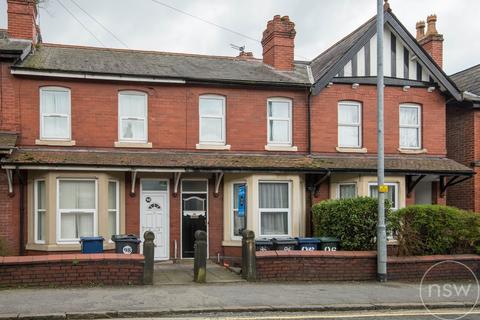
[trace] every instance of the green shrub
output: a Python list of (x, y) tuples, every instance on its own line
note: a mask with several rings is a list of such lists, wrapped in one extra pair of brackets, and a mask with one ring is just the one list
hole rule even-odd
[[(339, 238), (342, 241), (340, 245), (342, 250), (373, 250), (376, 246), (376, 241), (377, 210), (378, 204), (377, 199), (366, 197), (359, 197), (350, 199), (327, 200), (314, 205), (312, 209), (313, 214), (314, 236), (331, 236)], [(386, 213), (387, 221), (391, 213), (390, 204), (386, 201)]]
[(441, 254), (453, 254), (480, 251), (480, 215), (476, 213), (464, 211), (453, 207), (438, 205), (416, 205), (401, 209), (394, 213), (391, 220), (392, 226), (397, 232), (399, 247), (399, 255), (418, 255)]

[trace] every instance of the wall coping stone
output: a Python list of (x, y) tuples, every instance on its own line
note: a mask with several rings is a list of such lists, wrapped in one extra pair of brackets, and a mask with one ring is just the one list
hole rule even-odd
[(79, 261), (77, 262), (86, 261), (117, 261), (121, 260), (138, 261), (144, 261), (144, 256), (140, 254), (131, 254), (131, 255), (112, 253), (101, 253), (97, 254), (59, 254), (32, 256), (8, 256), (0, 257), (0, 265), (8, 265), (31, 264), (36, 264), (58, 262)]

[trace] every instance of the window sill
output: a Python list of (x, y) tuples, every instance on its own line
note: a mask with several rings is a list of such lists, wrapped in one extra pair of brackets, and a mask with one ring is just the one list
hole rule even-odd
[(400, 153), (407, 154), (422, 154), (427, 153), (427, 149), (412, 149), (398, 148), (398, 150)]
[(281, 151), (290, 152), (294, 152), (298, 151), (298, 148), (295, 146), (290, 146), (272, 145), (266, 145), (265, 148), (265, 150), (270, 151)]
[(76, 145), (76, 141), (74, 140), (44, 140), (39, 139), (35, 140), (35, 142), (36, 145), (55, 146), (74, 146)]
[(121, 148), (152, 148), (152, 143), (150, 142), (122, 142), (118, 141), (114, 143), (114, 147)]
[(369, 151), (365, 148), (356, 148), (340, 147), (336, 147), (336, 151), (338, 152), (345, 153), (366, 153)]
[(231, 149), (231, 145), (225, 145), (207, 144), (196, 144), (196, 149), (203, 150), (229, 150)]

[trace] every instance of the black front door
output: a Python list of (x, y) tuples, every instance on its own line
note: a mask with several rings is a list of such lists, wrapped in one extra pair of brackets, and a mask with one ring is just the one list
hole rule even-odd
[(207, 192), (182, 192), (182, 258), (194, 258), (194, 240), (195, 242), (194, 233), (198, 230), (207, 231)]

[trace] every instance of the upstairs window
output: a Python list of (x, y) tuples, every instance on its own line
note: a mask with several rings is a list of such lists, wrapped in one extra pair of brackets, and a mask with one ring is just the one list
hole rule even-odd
[(126, 142), (147, 142), (148, 123), (147, 122), (147, 94), (140, 92), (121, 92), (118, 97), (119, 105), (119, 140)]
[(361, 148), (361, 104), (356, 102), (340, 102), (338, 106), (338, 147), (355, 148)]
[(216, 144), (223, 145), (226, 143), (225, 134), (225, 98), (220, 96), (201, 96), (199, 100), (199, 110), (200, 144)]
[(45, 140), (71, 140), (71, 109), (70, 90), (63, 88), (51, 87), (40, 88), (40, 139)]
[(413, 149), (421, 149), (421, 119), (420, 106), (416, 105), (408, 104), (401, 104), (400, 107), (400, 117), (399, 121), (400, 133), (400, 148)]
[(267, 104), (268, 128), (268, 145), (292, 146), (292, 104), (291, 100), (278, 98), (273, 99), (269, 99)]

